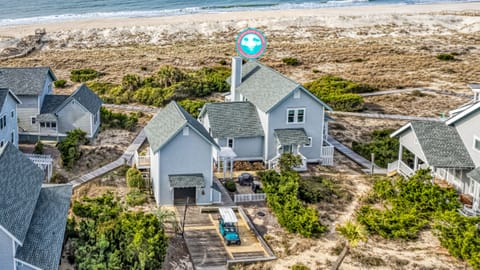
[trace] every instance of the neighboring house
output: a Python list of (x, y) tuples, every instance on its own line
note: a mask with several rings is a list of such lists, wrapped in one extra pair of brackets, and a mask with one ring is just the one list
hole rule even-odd
[[(398, 137), (400, 141), (399, 154), (399, 160), (389, 165), (389, 171), (395, 170), (406, 176), (410, 176), (417, 170), (423, 168), (429, 168), (437, 181), (445, 180), (461, 193), (468, 196), (471, 203), (471, 208), (464, 208), (466, 212), (480, 214), (480, 107), (479, 97), (480, 86), (470, 85), (476, 97), (469, 103), (451, 112), (451, 117), (444, 122), (424, 121), (418, 121), (409, 123), (393, 133), (391, 137)], [(409, 156), (414, 156), (410, 161), (405, 159)]]
[(220, 201), (220, 193), (214, 189), (213, 178), (213, 151), (219, 149), (218, 145), (199, 122), (175, 102), (171, 102), (165, 108), (161, 109), (145, 128), (145, 132), (149, 142), (150, 171), (155, 199), (158, 205), (170, 205), (184, 203), (188, 197), (189, 203), (204, 204), (209, 204)]
[(8, 89), (4, 89), (0, 88), (0, 147), (2, 147), (8, 142), (10, 142), (18, 148), (18, 132), (17, 117), (17, 113), (16, 109), (18, 104), (21, 104), (20, 100), (16, 96), (12, 91)]
[(59, 266), (63, 243), (68, 212), (72, 190), (72, 185), (42, 185), (44, 178), (44, 172), (40, 169), (26, 157), (10, 142), (0, 148), (0, 183), (1, 187), (0, 192), (0, 270), (24, 270), (28, 269), (39, 270), (56, 270)]
[(88, 138), (93, 138), (99, 130), (100, 120), (100, 114), (99, 112), (102, 102), (99, 97), (84, 85), (80, 86), (72, 95), (53, 95), (53, 82), (57, 79), (49, 67), (34, 67), (32, 68), (0, 68), (0, 87), (8, 88), (12, 90), (21, 102), (17, 107), (18, 122), (20, 141), (37, 141), (38, 139), (49, 140), (57, 140), (62, 137), (66, 137), (66, 132), (74, 129), (79, 128), (86, 132)]
[(206, 104), (198, 118), (220, 146), (231, 148), (236, 154), (235, 160), (260, 160), (272, 167), (276, 165), (281, 154), (287, 152), (300, 155), (303, 162), (299, 169), (306, 169), (306, 162), (318, 162), (325, 165), (333, 165), (333, 147), (327, 142), (328, 130), (328, 118), (325, 111), (332, 109), (316, 97), (301, 85), (270, 68), (256, 61), (250, 61), (243, 65), (240, 57), (234, 57), (232, 64), (232, 75), (229, 81), (231, 88), (230, 94), (225, 99), (231, 102)]

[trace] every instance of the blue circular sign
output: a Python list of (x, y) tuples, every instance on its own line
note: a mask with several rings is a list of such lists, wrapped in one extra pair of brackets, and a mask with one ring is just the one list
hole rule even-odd
[(261, 57), (265, 52), (267, 45), (267, 41), (264, 34), (260, 30), (253, 28), (248, 28), (239, 33), (236, 42), (236, 49), (240, 56), (246, 59), (251, 60), (257, 59)]

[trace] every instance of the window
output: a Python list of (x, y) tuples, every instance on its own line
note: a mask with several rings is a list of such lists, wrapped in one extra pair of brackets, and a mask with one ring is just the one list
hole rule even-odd
[(478, 151), (480, 151), (480, 139), (476, 137), (474, 137), (474, 148)]
[(234, 146), (234, 139), (232, 138), (227, 138), (227, 147), (233, 148)]
[(183, 136), (188, 136), (189, 134), (189, 127), (184, 127), (183, 130)]
[(44, 122), (40, 122), (40, 126), (41, 128), (45, 128), (46, 127), (46, 123)]
[(12, 131), (11, 136), (11, 143), (14, 144), (15, 144), (15, 133), (16, 132)]
[(0, 141), (0, 147), (3, 147), (4, 145), (4, 141), (2, 141), (4, 140)]
[(36, 124), (36, 118), (35, 117), (31, 117), (31, 123), (32, 125)]
[(305, 147), (312, 147), (312, 137), (308, 137), (308, 143), (303, 146)]
[(303, 109), (288, 109), (287, 112), (287, 123), (304, 123), (305, 119), (305, 109), (301, 108)]
[(51, 122), (51, 126), (52, 128), (56, 128), (56, 122)]
[(0, 130), (4, 128), (6, 126), (3, 121), (3, 117), (4, 116), (0, 117)]
[(14, 118), (15, 116), (15, 112), (13, 109), (11, 112), (11, 117)]

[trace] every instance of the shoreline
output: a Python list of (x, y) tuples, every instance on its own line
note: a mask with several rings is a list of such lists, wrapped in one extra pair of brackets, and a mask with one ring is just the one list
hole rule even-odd
[(340, 17), (356, 17), (387, 16), (402, 14), (414, 15), (447, 12), (462, 12), (476, 14), (480, 14), (480, 2), (463, 2), (459, 3), (444, 3), (418, 4), (410, 5), (406, 4), (370, 5), (314, 8), (316, 9), (291, 9), (220, 12), (188, 14), (170, 16), (150, 17), (125, 17), (84, 19), (27, 24), (7, 26), (0, 26), (0, 37), (13, 37), (18, 38), (33, 34), (36, 29), (44, 29), (49, 33), (55, 33), (67, 31), (83, 31), (90, 30), (145, 27), (153, 27), (178, 26), (182, 24), (194, 25), (207, 24), (241, 24), (252, 27), (261, 26), (264, 21), (275, 19), (291, 20), (299, 20), (302, 24), (302, 19), (309, 18), (323, 19), (327, 24), (329, 18)]

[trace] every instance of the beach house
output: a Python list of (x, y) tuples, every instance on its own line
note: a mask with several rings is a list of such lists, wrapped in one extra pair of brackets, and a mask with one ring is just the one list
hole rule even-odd
[(158, 205), (184, 204), (188, 200), (189, 204), (205, 205), (220, 201), (221, 195), (214, 187), (213, 178), (213, 151), (219, 149), (218, 145), (200, 123), (180, 106), (173, 101), (157, 113), (144, 129), (149, 143), (149, 163), (153, 192)]
[(430, 169), (437, 183), (451, 185), (462, 194), (461, 198), (465, 205), (463, 211), (468, 214), (475, 215), (480, 214), (480, 100), (480, 85), (472, 84), (470, 86), (474, 94), (473, 100), (457, 109), (450, 111), (450, 117), (444, 121), (417, 121), (409, 123), (394, 132), (391, 136), (399, 138), (400, 144), (398, 161), (389, 164), (388, 171), (396, 171), (406, 176), (410, 176), (419, 169)]
[(71, 185), (42, 185), (44, 178), (44, 172), (36, 165), (26, 157), (11, 143), (7, 142), (4, 146), (0, 147), (0, 183), (1, 187), (0, 192), (0, 270), (57, 270), (59, 266), (63, 243), (68, 212), (72, 190)]
[(8, 88), (17, 96), (21, 103), (17, 107), (19, 141), (23, 141), (34, 142), (40, 139), (45, 140), (57, 140), (66, 136), (66, 132), (74, 129), (79, 128), (86, 132), (88, 138), (93, 138), (99, 130), (100, 122), (100, 108), (103, 101), (85, 85), (81, 85), (75, 92), (70, 95), (53, 95), (53, 81), (57, 80), (51, 69), (47, 67), (29, 67), (27, 68), (0, 68), (0, 87)]
[(300, 156), (303, 164), (297, 169), (306, 170), (307, 163), (312, 162), (328, 165), (333, 165), (333, 146), (328, 143), (328, 118), (325, 112), (332, 109), (331, 108), (298, 83), (258, 61), (252, 61), (242, 64), (242, 59), (238, 57), (232, 57), (232, 74), (228, 81), (231, 87), (231, 92), (226, 97), (226, 102), (218, 103), (209, 103), (204, 106), (199, 116), (199, 120), (223, 151), (215, 154), (215, 161), (222, 160), (221, 153), (229, 153), (235, 160), (262, 161), (271, 168), (275, 167), (282, 153), (292, 153)]
[(4, 88), (0, 88), (0, 147), (2, 147), (8, 142), (12, 143), (14, 146), (18, 146), (18, 135), (17, 114), (16, 109), (18, 104), (21, 104), (20, 100), (17, 97), (11, 90)]

